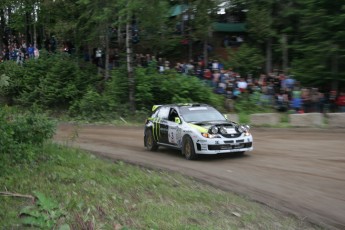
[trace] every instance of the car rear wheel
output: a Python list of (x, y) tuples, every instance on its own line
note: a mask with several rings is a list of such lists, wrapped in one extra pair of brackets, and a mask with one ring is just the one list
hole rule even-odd
[(182, 152), (185, 156), (185, 158), (189, 160), (193, 160), (197, 158), (197, 154), (195, 152), (194, 145), (192, 139), (188, 136), (187, 136), (183, 139)]
[(151, 130), (149, 128), (146, 132), (145, 139), (145, 144), (146, 148), (150, 151), (156, 151), (158, 148), (157, 142), (155, 141)]

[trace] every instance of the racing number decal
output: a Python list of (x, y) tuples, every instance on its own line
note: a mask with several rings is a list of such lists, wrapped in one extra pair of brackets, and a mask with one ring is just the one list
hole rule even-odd
[(170, 127), (169, 125), (168, 135), (168, 139), (169, 143), (171, 143), (175, 144), (176, 142), (176, 131), (177, 127)]
[(178, 146), (180, 146), (182, 137), (182, 132), (181, 128), (175, 125), (176, 126), (169, 126), (168, 131), (168, 142), (174, 144)]

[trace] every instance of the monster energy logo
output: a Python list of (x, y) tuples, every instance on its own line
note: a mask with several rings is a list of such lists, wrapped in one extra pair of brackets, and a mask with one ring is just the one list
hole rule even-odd
[(156, 142), (157, 141), (159, 140), (160, 132), (160, 126), (159, 122), (161, 121), (161, 118), (155, 118), (153, 121), (154, 126), (153, 127), (153, 136)]

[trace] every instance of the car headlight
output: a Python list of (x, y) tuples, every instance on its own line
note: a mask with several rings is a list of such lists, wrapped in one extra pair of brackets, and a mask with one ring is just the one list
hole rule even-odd
[(240, 125), (238, 128), (238, 130), (246, 136), (250, 136), (251, 135), (249, 131), (250, 130), (250, 126), (248, 125)]
[(219, 138), (221, 137), (217, 134), (203, 133), (201, 133), (202, 136), (206, 138)]
[(221, 134), (227, 134), (227, 131), (225, 127), (223, 126), (221, 126), (219, 130)]
[(240, 125), (238, 128), (239, 131), (242, 132), (249, 132), (250, 128), (250, 126), (248, 125)]
[(215, 134), (218, 133), (219, 130), (217, 126), (213, 126), (209, 129), (209, 133), (211, 134)]

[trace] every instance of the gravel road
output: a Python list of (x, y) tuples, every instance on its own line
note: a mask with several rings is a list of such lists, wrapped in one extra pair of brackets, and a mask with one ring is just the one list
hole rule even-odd
[(254, 139), (254, 151), (247, 153), (243, 156), (226, 155), (216, 156), (202, 156), (198, 161), (188, 161), (177, 151), (160, 147), (157, 152), (148, 152), (143, 145), (143, 127), (122, 127), (95, 125), (76, 126), (71, 124), (60, 124), (54, 140), (65, 144), (78, 146), (83, 149), (88, 150), (103, 156), (149, 167), (177, 171), (226, 190), (232, 191), (265, 204), (275, 209), (292, 214), (301, 219), (307, 220), (329, 229), (345, 229), (345, 130), (305, 129), (287, 129), (253, 128), (252, 132)]

